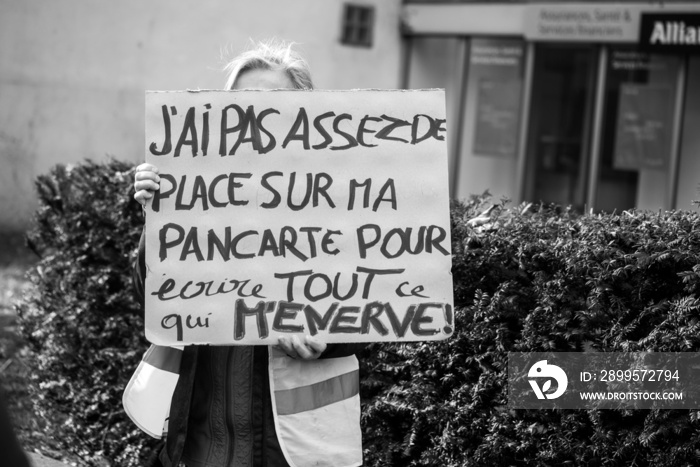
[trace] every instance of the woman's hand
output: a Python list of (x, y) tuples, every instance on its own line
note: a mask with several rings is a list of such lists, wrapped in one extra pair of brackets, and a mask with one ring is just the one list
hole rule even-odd
[(318, 359), (327, 346), (325, 343), (319, 342), (308, 334), (303, 338), (303, 342), (296, 334), (290, 337), (280, 337), (278, 343), (282, 350), (291, 358), (305, 360), (311, 360)]
[(160, 178), (158, 175), (158, 168), (148, 163), (145, 163), (138, 166), (136, 169), (134, 177), (134, 186), (135, 192), (134, 197), (136, 201), (145, 206), (147, 200), (153, 197), (153, 192), (160, 189)]

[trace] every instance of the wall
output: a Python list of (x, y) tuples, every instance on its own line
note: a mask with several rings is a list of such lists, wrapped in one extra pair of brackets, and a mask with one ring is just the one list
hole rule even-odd
[(339, 42), (343, 2), (339, 0), (314, 1), (259, 0), (255, 2), (212, 0), (152, 1), (60, 0), (0, 0), (0, 160), (3, 165), (0, 176), (0, 230), (18, 230), (26, 227), (36, 206), (32, 180), (58, 163), (74, 163), (88, 158), (99, 160), (109, 155), (138, 164), (143, 159), (144, 119), (144, 91), (201, 88), (220, 88), (226, 79), (221, 71), (226, 59), (240, 52), (250, 38), (258, 40), (274, 36), (299, 43), (298, 49), (309, 61), (318, 88), (396, 88), (399, 84), (400, 43), (399, 26), (400, 0), (380, 0), (364, 1), (376, 5), (375, 41), (372, 49), (341, 46)]

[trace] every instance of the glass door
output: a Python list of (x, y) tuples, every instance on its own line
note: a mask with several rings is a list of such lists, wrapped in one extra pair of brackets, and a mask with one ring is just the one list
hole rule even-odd
[(555, 203), (564, 206), (572, 206), (578, 210), (583, 210), (586, 202), (589, 158), (591, 153), (589, 144), (595, 96), (595, 87), (597, 68), (597, 49), (590, 45), (560, 45), (538, 44), (535, 49), (532, 92), (526, 153), (525, 200), (533, 202)]

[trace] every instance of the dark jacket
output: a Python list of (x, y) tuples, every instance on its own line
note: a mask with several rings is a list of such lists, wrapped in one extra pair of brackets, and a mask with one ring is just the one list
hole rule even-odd
[[(239, 374), (250, 374), (251, 378), (243, 387), (244, 394), (237, 394), (238, 400), (246, 400), (245, 407), (234, 407), (229, 415), (235, 418), (235, 411), (248, 411), (250, 426), (240, 428), (252, 434), (247, 438), (250, 442), (245, 445), (233, 443), (232, 450), (237, 465), (246, 465), (265, 467), (287, 466), (277, 440), (270, 394), (270, 384), (268, 374), (268, 348), (264, 346), (237, 347), (239, 364), (232, 370)], [(188, 435), (188, 425), (191, 411), (204, 411), (202, 400), (192, 400), (195, 389), (195, 381), (201, 381), (211, 376), (205, 368), (197, 368), (210, 358), (210, 349), (205, 346), (186, 346), (183, 351), (178, 382), (172, 399), (167, 438), (159, 457), (161, 463), (167, 467), (177, 467), (182, 457)], [(133, 280), (136, 293), (143, 307), (146, 269), (145, 260), (145, 243), (143, 233), (139, 245), (138, 256), (133, 269)], [(352, 355), (360, 351), (367, 344), (330, 344), (319, 358), (333, 358)], [(210, 388), (210, 397), (221, 397), (220, 391), (227, 390), (225, 386)]]

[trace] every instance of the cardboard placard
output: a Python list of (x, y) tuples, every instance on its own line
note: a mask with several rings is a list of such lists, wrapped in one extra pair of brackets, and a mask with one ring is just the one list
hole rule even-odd
[(160, 169), (160, 189), (146, 207), (146, 337), (155, 344), (273, 345), (281, 335), (308, 334), (328, 343), (443, 339), (451, 335), (453, 326), (450, 229), (444, 92), (440, 90), (406, 91), (279, 91), (210, 91), (146, 92), (146, 160)]

